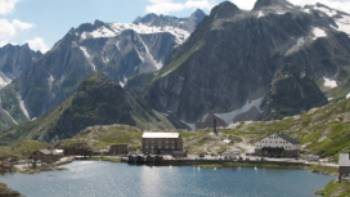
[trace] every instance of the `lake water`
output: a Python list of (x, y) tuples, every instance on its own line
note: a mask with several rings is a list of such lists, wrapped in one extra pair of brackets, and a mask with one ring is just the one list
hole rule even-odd
[(245, 168), (229, 169), (201, 169), (193, 167), (158, 167), (136, 166), (129, 166), (125, 164), (117, 164), (105, 162), (85, 161), (71, 163), (65, 166), (68, 170), (45, 172), (33, 175), (15, 174), (0, 177), (0, 182), (5, 182), (12, 188), (29, 197), (135, 197), (141, 196), (148, 197), (209, 197), (213, 196), (218, 197), (226, 196), (233, 197), (313, 197), (315, 192), (327, 184), (333, 177), (313, 173), (301, 170), (276, 170)]

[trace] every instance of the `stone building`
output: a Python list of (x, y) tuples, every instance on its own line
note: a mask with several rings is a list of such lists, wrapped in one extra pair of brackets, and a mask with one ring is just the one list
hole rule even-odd
[(339, 157), (339, 179), (340, 183), (344, 178), (350, 178), (350, 155), (348, 154), (340, 154)]
[(183, 142), (180, 134), (175, 132), (145, 132), (142, 137), (142, 150), (145, 155), (154, 154), (160, 154), (165, 155), (167, 154), (177, 156), (181, 156), (183, 153)]
[(300, 147), (297, 141), (285, 135), (279, 134), (274, 134), (272, 135), (267, 137), (257, 142), (255, 146), (255, 155), (265, 157), (286, 158), (297, 158), (299, 157)]

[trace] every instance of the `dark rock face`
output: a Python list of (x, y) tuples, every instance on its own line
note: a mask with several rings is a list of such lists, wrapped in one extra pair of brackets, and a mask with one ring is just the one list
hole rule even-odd
[(217, 19), (220, 18), (227, 18), (231, 17), (240, 12), (240, 9), (235, 5), (228, 1), (226, 1), (213, 8), (213, 10), (211, 12), (210, 17), (213, 18)]
[(139, 17), (133, 22), (136, 24), (143, 24), (152, 26), (163, 27), (175, 27), (186, 30), (189, 32), (193, 32), (198, 24), (206, 17), (206, 15), (203, 10), (197, 9), (190, 17), (184, 18), (178, 18), (176, 17), (163, 15), (149, 14), (143, 17)]
[(110, 80), (105, 76), (101, 74), (96, 74), (91, 77), (82, 83), (77, 91), (71, 99), (71, 103), (63, 112), (59, 117), (57, 123), (47, 132), (41, 138), (47, 141), (72, 137), (84, 129), (90, 126), (100, 125), (121, 124), (136, 126), (140, 126), (140, 120), (150, 123), (155, 120), (155, 121), (162, 122), (158, 118), (154, 111), (143, 103), (137, 96), (130, 93), (124, 89), (116, 82)]
[(8, 186), (2, 183), (0, 183), (0, 196), (3, 197), (24, 197), (21, 194), (8, 188)]
[(301, 75), (300, 77), (300, 72), (296, 72), (292, 70), (286, 70), (289, 68), (283, 68), (286, 69), (276, 73), (276, 75), (272, 83), (272, 86), (263, 104), (263, 108), (266, 108), (263, 118), (271, 119), (270, 118), (276, 119), (283, 118), (283, 117), (300, 113), (300, 110), (306, 110), (315, 107), (321, 106), (327, 104), (327, 99), (318, 87), (316, 83), (306, 75)]
[(216, 127), (218, 128), (222, 127), (226, 127), (227, 125), (224, 120), (223, 120), (218, 117), (214, 115), (216, 114), (209, 113), (208, 115), (204, 117), (201, 121), (196, 124), (196, 128), (199, 129), (210, 128), (214, 128), (214, 119), (216, 122)]
[(273, 6), (288, 7), (292, 6), (292, 4), (291, 4), (286, 0), (258, 0), (255, 5), (254, 8), (254, 10), (256, 10), (267, 7)]
[[(251, 120), (279, 118), (286, 115), (296, 114), (314, 107), (328, 103), (318, 84), (325, 76), (333, 77), (340, 73), (346, 73), (350, 64), (350, 52), (348, 48), (350, 40), (345, 34), (336, 31), (330, 26), (334, 21), (328, 17), (304, 12), (301, 8), (291, 7), (286, 1), (268, 1), (262, 0), (257, 3), (256, 8), (261, 8), (277, 3), (284, 6), (277, 9), (262, 10), (247, 12), (239, 12), (233, 4), (226, 2), (214, 8), (209, 18), (202, 22), (190, 38), (172, 57), (153, 82), (147, 97), (154, 107), (163, 112), (172, 114), (179, 119), (187, 122), (194, 123), (199, 121), (210, 112), (226, 117), (229, 123), (236, 120)], [(284, 77), (280, 77), (279, 73), (283, 73)]]
[(20, 97), (16, 90), (16, 84), (10, 84), (15, 81), (22, 76), (22, 74), (32, 69), (34, 64), (43, 56), (40, 52), (36, 52), (30, 49), (28, 45), (16, 46), (9, 44), (0, 49), (0, 115), (0, 130), (7, 129), (15, 125), (30, 120), (23, 108), (23, 105), (21, 109), (20, 102)]
[(26, 69), (30, 69), (34, 62), (36, 62), (40, 57), (41, 59), (42, 55), (40, 52), (34, 52), (34, 51), (30, 49), (28, 45), (18, 46), (16, 46), (8, 44), (0, 49), (0, 72), (1, 72), (7, 77), (12, 80), (20, 76)]
[[(100, 72), (124, 86), (130, 78), (136, 75), (155, 72), (161, 68), (164, 62), (176, 47), (181, 43), (178, 42), (186, 39), (172, 30), (175, 28), (181, 29), (181, 31), (190, 33), (204, 16), (198, 11), (192, 17), (180, 19), (174, 17), (151, 15), (141, 18), (137, 20), (140, 25), (132, 24), (128, 26), (117, 24), (111, 24), (100, 21), (96, 21), (92, 24), (83, 24), (77, 28), (72, 29), (37, 63), (35, 64), (33, 69), (27, 70), (19, 80), (19, 91), (27, 107), (31, 117), (39, 117), (61, 103), (67, 98), (72, 95), (79, 86), (81, 82), (93, 73)], [(150, 26), (160, 29), (154, 32), (150, 31)], [(167, 26), (168, 30), (161, 30), (162, 26)], [(181, 23), (186, 26), (182, 26), (179, 24), (184, 21), (187, 23)]]
[(50, 134), (49, 138), (51, 139), (53, 135), (58, 136), (58, 138), (72, 137), (77, 133), (88, 126), (97, 125), (106, 125), (116, 123), (132, 125), (136, 125), (132, 117), (131, 112), (132, 108), (130, 105), (131, 103), (127, 94), (119, 84), (108, 80), (103, 76), (98, 75), (82, 83), (72, 101), (72, 105), (62, 114), (56, 126)]

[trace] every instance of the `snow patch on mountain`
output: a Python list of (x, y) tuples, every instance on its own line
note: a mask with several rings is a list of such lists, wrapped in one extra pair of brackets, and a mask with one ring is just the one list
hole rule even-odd
[(346, 95), (346, 99), (350, 99), (350, 92)]
[(50, 90), (52, 90), (53, 84), (55, 80), (52, 74), (51, 73), (48, 79), (48, 85)]
[(1, 89), (5, 87), (13, 81), (6, 76), (6, 75), (1, 72), (0, 73), (0, 89)]
[(338, 87), (337, 81), (330, 79), (326, 77), (322, 78), (324, 79), (324, 85), (323, 83), (324, 87), (332, 89)]
[(82, 40), (88, 39), (105, 38), (115, 37), (119, 36), (122, 32), (128, 30), (132, 30), (139, 34), (146, 34), (165, 33), (169, 33), (175, 36), (177, 44), (181, 44), (186, 41), (189, 36), (190, 36), (190, 32), (180, 28), (171, 26), (166, 26), (162, 27), (152, 26), (141, 24), (129, 24), (115, 23), (111, 23), (113, 24), (108, 24), (106, 28), (106, 26), (99, 27), (98, 29), (91, 32), (84, 32), (80, 35)]
[(92, 57), (88, 51), (87, 48), (86, 48), (82, 46), (79, 47), (79, 48), (83, 53), (85, 57), (86, 57), (88, 61), (91, 66), (92, 71), (94, 71), (94, 73), (97, 69), (95, 64), (94, 63), (93, 64)]
[(349, 35), (350, 35), (350, 16), (348, 15), (344, 15), (340, 17), (335, 19), (336, 23), (338, 27), (337, 26), (337, 30), (345, 33)]
[(320, 11), (326, 14), (331, 17), (333, 17), (337, 15), (338, 13), (337, 11), (328, 7), (324, 6), (320, 4), (318, 4), (314, 6), (313, 9), (316, 10)]
[(8, 111), (2, 108), (0, 110), (2, 110), (11, 121), (13, 124), (18, 125), (18, 122), (12, 117)]
[(313, 36), (313, 38), (311, 39), (316, 40), (320, 38), (327, 37), (327, 35), (326, 31), (318, 27), (314, 27), (312, 30)]
[(260, 10), (260, 11), (257, 12), (257, 17), (260, 18), (265, 17), (265, 13), (264, 12)]
[(263, 101), (263, 99), (262, 97), (257, 99), (249, 101), (244, 105), (240, 108), (230, 112), (226, 113), (222, 113), (220, 114), (216, 113), (215, 115), (221, 119), (225, 121), (226, 124), (231, 124), (234, 119), (238, 116), (249, 111), (254, 108), (255, 108), (260, 112), (261, 112), (261, 108), (260, 108)]
[(22, 112), (25, 116), (27, 118), (30, 120), (31, 119), (27, 109), (24, 101), (21, 96), (22, 95), (17, 94), (17, 99), (19, 103), (19, 106)]
[(122, 81), (119, 81), (119, 85), (123, 88), (127, 85), (128, 80), (125, 76)]
[(288, 49), (285, 55), (287, 56), (292, 54), (300, 50), (305, 44), (305, 42), (306, 42), (304, 37), (302, 37), (297, 40), (297, 41), (292, 47)]
[(350, 15), (346, 13), (333, 9), (321, 4), (317, 4), (313, 6), (309, 6), (303, 10), (307, 11), (305, 12), (311, 13), (311, 9), (314, 10), (320, 11), (321, 12), (332, 18), (335, 22), (337, 26), (336, 27), (332, 25), (333, 28), (337, 30), (348, 34), (349, 36), (350, 34)]
[(89, 53), (85, 47), (80, 46), (79, 49), (80, 47), (80, 49), (83, 53), (86, 58), (90, 59), (91, 57)]

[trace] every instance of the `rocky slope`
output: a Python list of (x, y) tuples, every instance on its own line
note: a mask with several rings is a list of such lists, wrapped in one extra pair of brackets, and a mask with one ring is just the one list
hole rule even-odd
[(214, 8), (211, 13), (197, 28), (186, 43), (173, 53), (167, 64), (163, 67), (152, 81), (146, 92), (147, 98), (154, 108), (165, 113), (171, 114), (189, 125), (197, 124), (208, 114), (213, 113), (228, 124), (236, 121), (243, 120), (273, 119), (296, 114), (327, 103), (329, 99), (342, 96), (349, 92), (350, 40), (345, 29), (340, 26), (339, 18), (349, 16), (345, 14), (334, 16), (330, 16), (317, 6), (304, 8), (293, 5), (284, 0), (259, 0), (252, 11), (243, 11), (230, 2), (224, 2)]
[(33, 65), (43, 56), (40, 52), (35, 52), (30, 49), (28, 45), (16, 46), (8, 44), (0, 49), (0, 115), (0, 130), (8, 128), (19, 123), (30, 120), (26, 110), (22, 104), (23, 104), (21, 97), (14, 89), (14, 85), (11, 83), (22, 76), (26, 72), (31, 69), (32, 69)]
[(36, 61), (42, 57), (42, 55), (40, 52), (36, 52), (30, 49), (28, 45), (17, 46), (9, 44), (2, 47), (0, 49), (0, 88), (2, 88), (9, 84), (11, 81), (19, 77), (22, 73), (31, 68), (31, 67)]
[(121, 87), (118, 82), (109, 80), (105, 75), (99, 74), (95, 74), (83, 82), (72, 97), (68, 98), (65, 102), (47, 115), (34, 121), (15, 127), (2, 133), (1, 142), (11, 142), (11, 140), (28, 139), (51, 141), (73, 137), (81, 131), (90, 126), (101, 125), (121, 124), (135, 126), (145, 129), (164, 128), (173, 128), (172, 123), (163, 115), (153, 110), (146, 105), (136, 96)]
[[(103, 73), (111, 79), (118, 81), (122, 87), (125, 85), (130, 77), (140, 74), (154, 72), (158, 70), (162, 67), (165, 60), (175, 48), (185, 42), (193, 29), (203, 16), (198, 12), (189, 18), (179, 19), (180, 18), (152, 15), (152, 19), (158, 23), (150, 22), (149, 17), (140, 18), (134, 23), (130, 24), (108, 23), (97, 21), (80, 25), (78, 28), (73, 28), (48, 52), (35, 64), (33, 68), (24, 73), (22, 77), (18, 79), (16, 89), (20, 94), (31, 118), (41, 116), (51, 109), (58, 105), (74, 93), (82, 81), (92, 74), (98, 72)], [(181, 22), (186, 26), (176, 25)]]
[(0, 183), (0, 196), (3, 197), (24, 197), (21, 194), (8, 188), (8, 186), (2, 183)]

